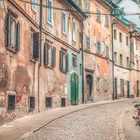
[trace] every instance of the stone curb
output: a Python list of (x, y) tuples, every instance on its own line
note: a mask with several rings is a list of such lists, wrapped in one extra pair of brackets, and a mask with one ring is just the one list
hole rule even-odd
[(123, 119), (124, 121), (124, 114), (128, 111), (128, 107), (124, 113), (120, 115), (118, 125), (118, 134), (119, 140), (127, 140), (124, 133), (124, 124)]

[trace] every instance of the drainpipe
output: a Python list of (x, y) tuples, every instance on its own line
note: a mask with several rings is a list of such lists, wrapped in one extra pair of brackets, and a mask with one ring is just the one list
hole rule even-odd
[(83, 37), (84, 33), (83, 32), (84, 28), (83, 21), (82, 19), (82, 26), (81, 39), (81, 44), (82, 58), (82, 102), (84, 105), (84, 57), (83, 44)]
[(42, 9), (43, 11), (42, 6), (42, 0), (40, 0), (40, 11), (39, 24), (39, 48), (38, 46), (39, 51), (37, 52), (39, 52), (39, 56), (38, 69), (38, 112), (40, 112), (40, 91), (39, 93), (40, 89), (40, 70), (42, 59), (42, 54), (41, 56), (42, 50), (42, 12), (43, 14)]
[(114, 90), (115, 92), (114, 87), (114, 37), (113, 33), (114, 27), (114, 23), (111, 23), (111, 27), (112, 37), (112, 100), (115, 100), (115, 93)]

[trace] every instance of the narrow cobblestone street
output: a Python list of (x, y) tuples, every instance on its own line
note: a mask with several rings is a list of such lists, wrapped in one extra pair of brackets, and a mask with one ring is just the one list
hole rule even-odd
[(118, 140), (118, 125), (119, 117), (128, 107), (132, 106), (132, 101), (124, 101), (126, 102), (117, 103), (113, 103), (96, 107), (88, 108), (71, 114), (59, 119), (52, 122), (29, 137), (28, 139), (33, 140)]

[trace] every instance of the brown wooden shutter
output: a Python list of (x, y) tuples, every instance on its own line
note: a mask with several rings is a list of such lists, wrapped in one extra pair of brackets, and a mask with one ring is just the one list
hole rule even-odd
[(48, 64), (48, 44), (46, 42), (44, 45), (44, 65), (47, 66)]
[(53, 47), (52, 54), (52, 67), (55, 67), (56, 63), (56, 49), (57, 48)]
[(19, 51), (20, 49), (20, 23), (18, 22), (16, 26), (17, 26), (16, 29), (16, 51)]
[(69, 69), (68, 65), (69, 67), (69, 58), (68, 60), (69, 57), (67, 53), (66, 58), (66, 71), (67, 73)]
[(60, 71), (63, 71), (63, 53), (61, 49), (60, 52), (60, 61), (59, 65)]
[(39, 59), (39, 33), (33, 33), (33, 57), (36, 61), (38, 57)]
[(9, 29), (10, 23), (10, 14), (8, 13), (5, 19), (5, 47), (8, 47), (10, 43), (9, 41), (9, 37), (10, 27)]

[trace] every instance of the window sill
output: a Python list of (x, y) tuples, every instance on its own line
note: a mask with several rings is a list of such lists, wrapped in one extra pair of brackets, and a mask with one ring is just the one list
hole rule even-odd
[(62, 73), (67, 74), (67, 71), (61, 70), (60, 70)]
[(47, 25), (51, 26), (51, 29), (53, 27), (53, 23), (48, 21), (47, 19)]
[(45, 68), (53, 69), (53, 67), (51, 66), (45, 65), (44, 64)]
[(37, 62), (38, 61), (33, 58), (30, 58), (30, 61), (34, 63), (35, 63)]
[(36, 9), (31, 8), (32, 11), (35, 15), (36, 13)]
[(10, 47), (6, 47), (6, 49), (16, 54), (18, 52)]

